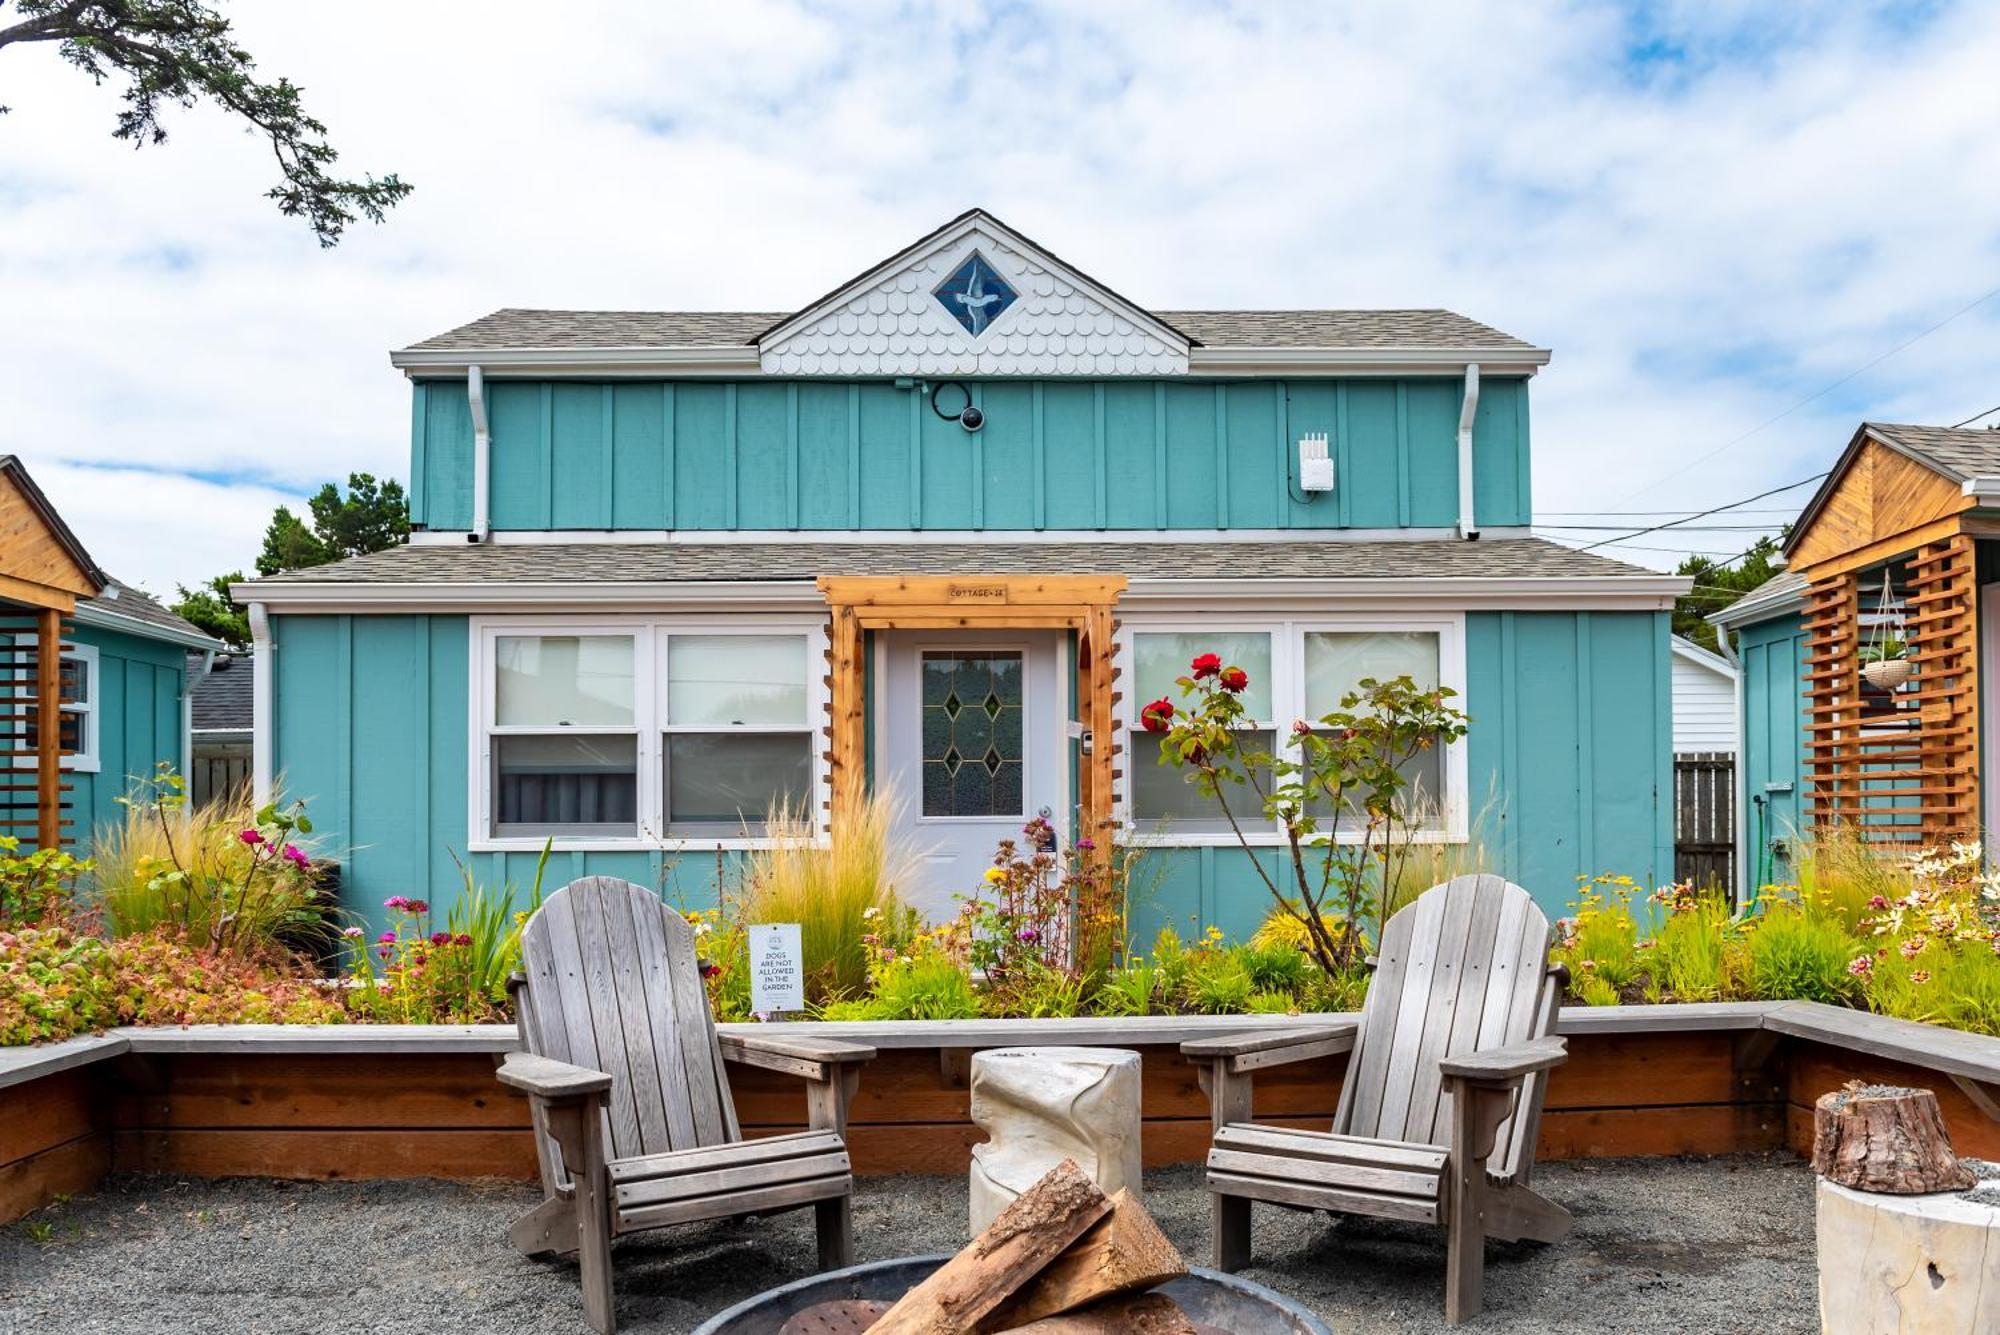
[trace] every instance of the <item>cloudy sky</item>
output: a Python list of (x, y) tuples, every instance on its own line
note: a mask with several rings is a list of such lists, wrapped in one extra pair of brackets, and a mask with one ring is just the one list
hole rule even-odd
[[(0, 50), (0, 324), (0, 450), (20, 453), (103, 565), (157, 592), (250, 562), (272, 505), (355, 469), (401, 477), (407, 469), (407, 389), (385, 352), (500, 306), (792, 308), (968, 206), (981, 204), (1133, 299), (1158, 307), (1447, 306), (1556, 350), (1533, 400), (1537, 516), (1579, 542), (1792, 482), (1825, 468), (1860, 418), (1954, 424), (2000, 402), (2000, 6), (1764, 4), (1074, 4), (824, 5), (784, 1), (576, 5), (223, 2), (265, 72), (299, 81), (351, 170), (396, 171), (418, 188), (383, 228), (363, 226), (330, 253), (260, 197), (275, 179), (267, 147), (207, 108), (173, 115), (169, 145), (135, 152), (108, 137), (118, 100), (35, 47)], [(1664, 567), (1686, 548), (1733, 556), (1755, 531), (1707, 528), (1633, 538), (1624, 555)], [(1775, 522), (1809, 493), (1793, 490), (1728, 518), (1734, 526)]]

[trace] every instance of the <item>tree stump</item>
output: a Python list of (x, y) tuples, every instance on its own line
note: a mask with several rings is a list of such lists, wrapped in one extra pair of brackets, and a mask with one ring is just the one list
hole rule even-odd
[(1815, 1104), (1815, 1131), (1812, 1166), (1820, 1175), (1842, 1186), (1869, 1192), (1909, 1195), (1963, 1190), (1974, 1184), (1974, 1174), (1957, 1162), (1934, 1094), (1928, 1090), (1904, 1087), (1870, 1086), (1854, 1080), (1840, 1090), (1823, 1095)]

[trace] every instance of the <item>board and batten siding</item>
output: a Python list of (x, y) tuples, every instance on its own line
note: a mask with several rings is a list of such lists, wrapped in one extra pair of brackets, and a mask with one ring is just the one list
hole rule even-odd
[[(1668, 615), (1649, 612), (1476, 612), (1467, 614), (1471, 826), (1489, 868), (1530, 889), (1551, 916), (1566, 912), (1579, 876), (1620, 871), (1647, 885), (1671, 877)], [(275, 762), (288, 796), (307, 798), (326, 855), (342, 860), (345, 906), (378, 922), (383, 899), (397, 894), (427, 897), (440, 919), (461, 884), (452, 853), (464, 856), (467, 835), (468, 621), (460, 615), (282, 615), (274, 616)], [(1253, 931), (1269, 907), (1268, 895), (1237, 847), (1163, 849), (1150, 853), (1135, 878), (1134, 937), (1144, 944), (1164, 925), (1197, 932), (1214, 923), (1235, 938)], [(657, 888), (673, 903), (711, 904), (719, 866), (715, 852), (555, 852), (544, 883), (549, 890), (585, 873), (614, 875)], [(487, 885), (514, 883), (526, 897), (536, 852), (478, 853), (465, 860)], [(1280, 849), (1259, 851), (1274, 866)]]
[(1677, 647), (1672, 657), (1673, 749), (1676, 754), (1725, 752), (1733, 753), (1739, 748), (1734, 677), (1711, 662), (1705, 650), (1686, 651)]
[(1792, 843), (1803, 824), (1805, 730), (1806, 718), (1802, 676), (1806, 639), (1799, 614), (1793, 613), (1739, 628), (1738, 655), (1744, 685), (1743, 696), (1742, 746), (1739, 755), (1745, 804), (1740, 827), (1745, 860), (1743, 886), (1750, 892), (1765, 884), (1789, 882), (1793, 875)]
[(64, 779), (74, 786), (70, 794), (71, 840), (81, 848), (105, 827), (123, 822), (125, 810), (116, 799), (129, 794), (135, 782), (152, 777), (160, 761), (169, 761), (184, 774), (189, 762), (183, 700), (186, 690), (186, 651), (180, 647), (94, 626), (76, 625), (68, 637), (77, 644), (94, 646), (98, 652), (97, 715), (99, 768), (94, 772), (65, 770)]
[[(987, 425), (974, 434), (938, 416), (927, 399), (886, 382), (762, 381), (555, 382), (488, 379), (491, 526), (497, 530), (1021, 530), (1449, 527), (1458, 521), (1456, 431), (1464, 383), (1454, 376), (1434, 378), (1216, 382), (966, 381)], [(472, 523), (472, 426), (463, 380), (424, 380), (413, 385), (412, 520), (433, 530), (463, 530)], [(1527, 381), (1494, 377), (1482, 385), (1473, 433), (1476, 519), (1483, 527), (1520, 526), (1530, 522)], [(1295, 483), (1297, 441), (1308, 431), (1328, 434), (1337, 470), (1332, 493), (1302, 494)]]

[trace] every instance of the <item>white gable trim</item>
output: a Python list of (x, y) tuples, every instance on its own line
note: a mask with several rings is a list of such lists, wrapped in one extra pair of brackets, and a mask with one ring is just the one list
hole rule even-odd
[(1727, 660), (1680, 635), (1672, 635), (1671, 648), (1675, 655), (1726, 680), (1734, 681), (1737, 675), (1737, 669)]
[[(764, 374), (941, 376), (1096, 375), (1178, 376), (1188, 372), (1190, 341), (1177, 330), (1060, 261), (987, 214), (974, 209), (770, 329), (756, 341)], [(978, 335), (967, 332), (936, 298), (934, 292), (976, 252), (1016, 291), (1017, 299)]]

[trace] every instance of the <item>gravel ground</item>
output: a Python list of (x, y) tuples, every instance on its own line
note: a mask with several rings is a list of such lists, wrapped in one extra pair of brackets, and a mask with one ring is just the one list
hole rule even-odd
[[(584, 1331), (573, 1265), (527, 1261), (507, 1246), (505, 1226), (536, 1197), (522, 1184), (404, 1183), (318, 1184), (129, 1176), (0, 1231), (0, 1332), (285, 1332)], [(1486, 1312), (1476, 1329), (1525, 1332), (1806, 1332), (1817, 1330), (1811, 1173), (1790, 1156), (1739, 1156), (1704, 1161), (1638, 1160), (1545, 1165), (1537, 1185), (1578, 1217), (1576, 1231), (1554, 1248), (1523, 1244), (1489, 1247)], [(1442, 1331), (1443, 1233), (1434, 1230), (1257, 1207), (1252, 1278), (1299, 1298), (1341, 1331)], [(628, 1332), (685, 1332), (723, 1305), (812, 1272), (811, 1211), (765, 1221), (673, 1229), (620, 1242), (615, 1251), (619, 1319)], [(857, 1194), (858, 1245), (863, 1261), (952, 1250), (961, 1243), (966, 1200), (962, 1177), (865, 1178)], [(1148, 1205), (1191, 1259), (1206, 1256), (1208, 1211), (1195, 1168), (1148, 1174)]]

